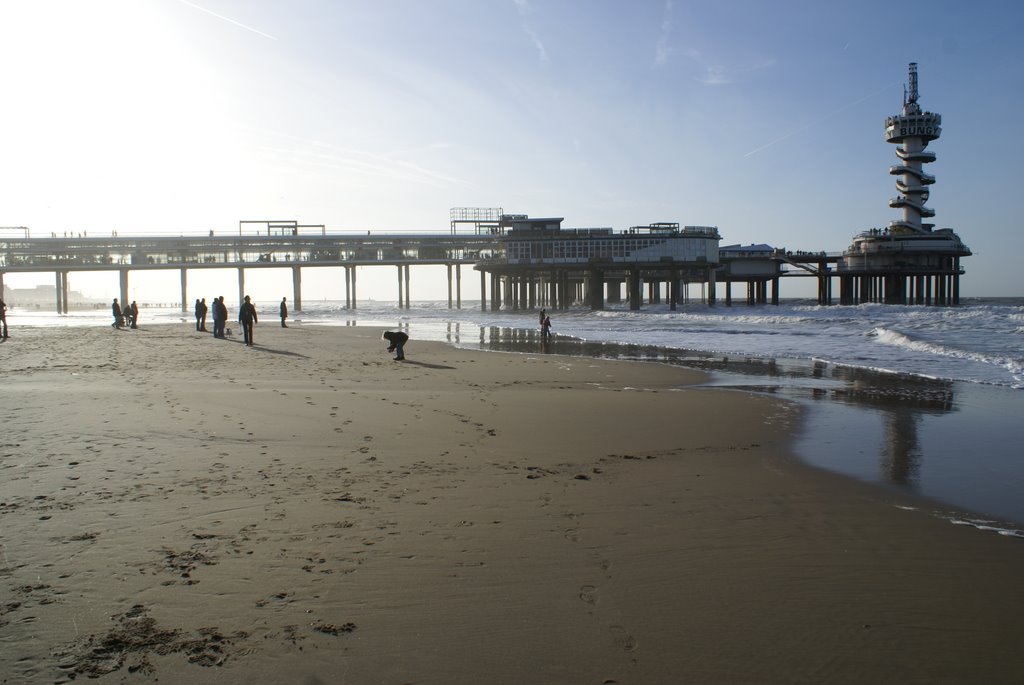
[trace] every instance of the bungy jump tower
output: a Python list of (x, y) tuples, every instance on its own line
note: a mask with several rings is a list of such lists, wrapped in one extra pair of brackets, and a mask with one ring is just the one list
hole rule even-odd
[(960, 258), (972, 254), (951, 228), (934, 229), (934, 224), (922, 221), (935, 216), (935, 210), (925, 206), (936, 178), (923, 170), (923, 165), (935, 161), (936, 155), (925, 147), (941, 136), (941, 115), (922, 110), (919, 104), (917, 64), (912, 62), (909, 66), (909, 85), (905, 88), (902, 114), (886, 118), (885, 133), (887, 142), (894, 144), (899, 163), (890, 167), (889, 173), (897, 177), (896, 184), (899, 195), (890, 199), (889, 206), (902, 211), (902, 218), (891, 221), (886, 229), (872, 229), (857, 235), (844, 253), (838, 268), (840, 280), (840, 299), (842, 303), (877, 302), (892, 304), (919, 304), (950, 305), (959, 303)]

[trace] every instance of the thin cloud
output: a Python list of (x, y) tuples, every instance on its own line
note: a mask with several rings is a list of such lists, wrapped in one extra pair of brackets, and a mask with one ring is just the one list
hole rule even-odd
[(726, 85), (739, 81), (741, 77), (749, 73), (772, 67), (776, 62), (771, 58), (765, 58), (747, 66), (734, 66), (710, 63), (700, 51), (690, 50), (687, 54), (691, 59), (699, 64), (703, 71), (697, 78), (698, 82), (711, 86)]
[(881, 93), (894, 87), (897, 83), (891, 83), (871, 93), (846, 104), (812, 121), (744, 154), (743, 157), (746, 158), (751, 156), (788, 139), (831, 118), (837, 114), (842, 112)]
[(660, 34), (655, 47), (655, 63), (658, 65), (666, 64), (669, 60), (673, 51), (670, 44), (670, 40), (673, 29), (673, 16), (674, 4), (673, 0), (666, 0), (661, 25)]
[(263, 37), (273, 40), (278, 40), (273, 36), (247, 25), (198, 5), (187, 0), (177, 0), (181, 3), (200, 11), (204, 12), (222, 20), (252, 32)]
[(343, 146), (320, 140), (315, 140), (292, 136), (281, 132), (256, 131), (270, 140), (257, 147), (273, 159), (293, 164), (299, 167), (309, 167), (345, 173), (363, 177), (415, 183), (440, 188), (458, 188), (473, 187), (470, 182), (420, 165), (406, 158), (411, 155), (424, 151), (445, 149), (451, 146), (446, 142), (434, 142), (415, 148), (386, 154), (374, 153)]
[(526, 20), (527, 15), (532, 13), (532, 7), (528, 0), (513, 0), (522, 21), (522, 29), (531, 40), (538, 51), (538, 57), (541, 63), (546, 63), (548, 60), (548, 54), (545, 46), (538, 35)]

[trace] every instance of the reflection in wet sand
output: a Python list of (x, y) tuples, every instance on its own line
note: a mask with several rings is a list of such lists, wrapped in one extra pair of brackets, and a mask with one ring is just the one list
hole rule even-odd
[(1024, 397), (1010, 390), (831, 364), (818, 361), (729, 356), (690, 350), (673, 350), (642, 345), (591, 342), (564, 336), (543, 340), (539, 331), (499, 327), (472, 327), (472, 333), (462, 334), (458, 324), (450, 324), (446, 340), (460, 346), (500, 352), (549, 354), (660, 362), (704, 371), (713, 374), (706, 386), (772, 394), (809, 405), (813, 410), (799, 449), (801, 456), (812, 464), (874, 482), (891, 486), (1008, 521), (1024, 522), (1024, 501), (1015, 485), (1024, 480), (1024, 466), (1011, 454), (1021, 432), (1017, 421), (1006, 417), (1007, 408), (1020, 405)]

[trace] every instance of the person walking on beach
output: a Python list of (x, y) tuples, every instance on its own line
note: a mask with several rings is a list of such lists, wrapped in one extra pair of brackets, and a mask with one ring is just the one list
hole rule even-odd
[(6, 316), (7, 306), (4, 301), (0, 298), (0, 334), (0, 338), (6, 340), (9, 336), (9, 331)]
[(137, 324), (138, 314), (139, 309), (137, 303), (133, 300), (129, 308), (131, 313), (131, 324), (130, 326), (133, 330), (138, 328)]
[(395, 332), (389, 331), (385, 331), (382, 336), (382, 339), (387, 340), (390, 344), (386, 351), (391, 352), (395, 352), (395, 361), (404, 361), (404, 344), (408, 341), (409, 337), (406, 333), (399, 331)]
[(254, 345), (253, 336), (253, 330), (254, 324), (258, 323), (258, 317), (255, 307), (250, 300), (250, 296), (246, 295), (244, 298), (244, 302), (240, 307), (238, 320), (242, 326), (245, 345), (250, 346)]
[(112, 310), (113, 320), (112, 327), (119, 330), (123, 325), (123, 314), (117, 298), (114, 298), (112, 304)]
[(549, 316), (545, 315), (542, 322), (541, 327), (541, 332), (543, 340), (549, 340), (551, 333), (551, 321)]
[(286, 302), (286, 298), (282, 298), (280, 305), (280, 310), (281, 327), (287, 327), (286, 323), (286, 319), (288, 315), (288, 308)]
[(539, 324), (542, 328), (547, 315), (546, 313), (546, 309), (541, 308), (539, 315)]

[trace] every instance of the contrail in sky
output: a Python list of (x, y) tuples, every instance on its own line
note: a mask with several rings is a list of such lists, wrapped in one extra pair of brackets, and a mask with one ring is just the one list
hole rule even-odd
[(206, 13), (237, 26), (245, 29), (272, 40), (277, 40), (277, 38), (228, 17), (216, 13), (210, 10), (188, 1), (189, 0), (177, 0), (181, 3)]
[(782, 142), (818, 124), (843, 111), (877, 95), (891, 88), (899, 83), (893, 83), (856, 100), (842, 106), (807, 124), (761, 146), (743, 155), (744, 158), (751, 156), (778, 143)]

